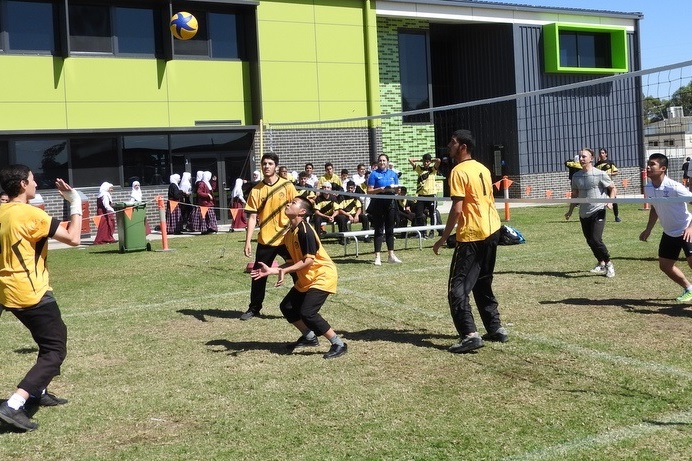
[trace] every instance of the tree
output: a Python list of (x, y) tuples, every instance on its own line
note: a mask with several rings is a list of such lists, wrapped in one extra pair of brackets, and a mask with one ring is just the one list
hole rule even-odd
[(683, 111), (684, 115), (692, 115), (692, 81), (686, 85), (681, 87), (673, 93), (670, 102), (669, 106), (679, 106), (683, 107)]

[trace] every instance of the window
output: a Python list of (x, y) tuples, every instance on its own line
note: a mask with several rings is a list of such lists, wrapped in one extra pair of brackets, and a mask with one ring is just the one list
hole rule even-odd
[(664, 146), (667, 147), (674, 147), (675, 145), (675, 140), (673, 139), (666, 139), (668, 140), (664, 140)]
[(56, 54), (57, 49), (56, 45), (57, 41), (54, 14), (54, 8), (52, 2), (38, 1), (7, 1), (5, 12), (3, 16), (2, 30), (6, 31), (7, 43), (1, 47), (9, 52), (28, 52), (52, 54)]
[(14, 151), (14, 162), (27, 165), (32, 171), (39, 189), (55, 189), (55, 179), (61, 178), (69, 181), (68, 170), (68, 159), (67, 140), (63, 139), (35, 139), (31, 140), (14, 141), (13, 145)]
[(627, 29), (601, 26), (591, 26), (553, 23), (543, 26), (544, 60), (546, 73), (595, 73), (599, 74), (624, 72), (628, 72), (627, 35)]
[(572, 31), (560, 31), (559, 40), (560, 65), (564, 67), (595, 68), (607, 68), (611, 67), (610, 56), (610, 35), (606, 33), (591, 33)]
[(131, 186), (132, 182), (138, 180), (142, 186), (168, 184), (169, 176), (165, 174), (168, 170), (168, 135), (153, 135), (151, 136), (123, 136), (122, 141), (124, 185)]
[[(431, 107), (429, 76), (428, 43), (426, 32), (413, 31), (409, 32), (403, 31), (398, 35), (399, 62), (402, 108), (403, 112)], [(431, 113), (422, 113), (414, 115), (408, 115), (403, 118), (404, 123), (431, 123)]]
[(179, 10), (188, 11), (198, 19), (198, 30), (195, 36), (188, 40), (174, 40), (174, 54), (178, 56), (207, 57), (214, 59), (242, 59), (240, 42), (239, 38), (243, 36), (239, 26), (238, 15), (231, 13), (197, 10), (181, 6)]
[(81, 139), (73, 139), (70, 144), (71, 150), (72, 185), (79, 187), (90, 186), (100, 186), (105, 180), (114, 184), (120, 184), (119, 163), (117, 147), (115, 138), (107, 138)]
[(162, 49), (160, 37), (162, 36), (161, 22), (156, 20), (157, 15), (154, 10), (145, 8), (133, 8), (115, 7), (115, 33), (117, 48), (115, 53), (122, 54), (143, 54), (155, 56), (162, 55)]
[(117, 7), (104, 4), (90, 4), (70, 3), (69, 8), (70, 32), (70, 51), (81, 53), (104, 53), (111, 54), (159, 56), (162, 54), (162, 30), (159, 10), (143, 7)]
[(649, 141), (648, 144), (649, 147), (658, 147), (659, 145), (659, 141)]

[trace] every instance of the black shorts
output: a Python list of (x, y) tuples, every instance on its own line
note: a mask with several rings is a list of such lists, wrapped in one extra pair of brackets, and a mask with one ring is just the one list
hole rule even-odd
[(686, 258), (692, 257), (692, 243), (684, 241), (683, 236), (676, 237), (672, 237), (664, 233), (663, 233), (660, 241), (658, 253), (658, 257), (666, 259), (675, 260), (679, 260), (680, 251), (684, 250), (685, 259)]

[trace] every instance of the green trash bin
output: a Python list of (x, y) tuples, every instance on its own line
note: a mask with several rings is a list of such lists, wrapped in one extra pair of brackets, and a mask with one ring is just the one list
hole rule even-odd
[[(145, 217), (146, 219), (146, 204), (138, 202), (136, 203), (126, 203), (120, 202), (113, 205), (116, 212), (116, 218), (118, 231), (119, 249), (120, 253), (146, 250), (151, 252), (151, 244), (147, 241), (146, 236)], [(131, 209), (131, 213), (127, 209)]]

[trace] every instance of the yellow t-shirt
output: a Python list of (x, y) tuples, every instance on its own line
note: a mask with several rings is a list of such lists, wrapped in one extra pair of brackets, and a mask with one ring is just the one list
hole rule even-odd
[(49, 276), (46, 265), (48, 245), (48, 239), (54, 235), (59, 225), (59, 221), (50, 217), (45, 211), (28, 204), (10, 202), (0, 206), (0, 305), (9, 308), (26, 308), (36, 306), (47, 291), (52, 291), (49, 282)]
[(418, 195), (436, 195), (436, 175), (438, 170), (431, 164), (426, 168), (418, 164), (414, 167), (414, 171), (418, 174), (417, 184), (417, 188), (416, 190)]
[(282, 244), (282, 237), (289, 224), (289, 221), (285, 214), (285, 207), (297, 194), (295, 187), (291, 181), (278, 177), (278, 179), (273, 185), (269, 185), (262, 181), (255, 185), (250, 192), (245, 208), (246, 213), (256, 213), (257, 215), (259, 230), (257, 241), (262, 244), (272, 246), (278, 246)]
[(333, 174), (329, 176), (325, 174), (319, 178), (318, 183), (315, 187), (320, 187), (323, 183), (328, 182), (343, 187), (343, 185), (340, 176)]
[(450, 194), (452, 198), (458, 198), (463, 200), (462, 211), (458, 218), (456, 236), (456, 240), (460, 242), (470, 242), (483, 240), (499, 230), (501, 225), (499, 216), (495, 207), (490, 171), (478, 161), (472, 159), (461, 162), (454, 167), (449, 178)]
[(307, 257), (313, 259), (313, 263), (305, 269), (296, 272), (297, 278), (293, 286), (300, 292), (306, 292), (310, 289), (318, 289), (330, 293), (336, 293), (338, 275), (335, 263), (331, 259), (325, 250), (313, 228), (307, 222), (303, 221), (295, 228), (290, 230), (284, 237), (284, 241), (293, 262), (301, 261)]

